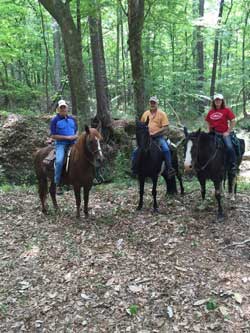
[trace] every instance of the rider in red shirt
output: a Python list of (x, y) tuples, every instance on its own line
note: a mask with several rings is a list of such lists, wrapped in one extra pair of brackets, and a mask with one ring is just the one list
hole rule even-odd
[(219, 134), (221, 134), (229, 155), (231, 169), (234, 173), (237, 171), (236, 156), (234, 148), (232, 144), (230, 133), (236, 125), (235, 116), (229, 108), (225, 106), (224, 98), (222, 94), (218, 94), (214, 96), (212, 103), (212, 109), (208, 113), (205, 119), (208, 124), (208, 131), (214, 131)]

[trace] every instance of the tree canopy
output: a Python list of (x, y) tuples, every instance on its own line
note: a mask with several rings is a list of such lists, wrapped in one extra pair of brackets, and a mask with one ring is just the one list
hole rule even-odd
[[(84, 1), (75, 0), (69, 1), (42, 1), (24, 0), (3, 0), (0, 4), (0, 18), (2, 23), (0, 31), (0, 108), (31, 108), (35, 112), (52, 110), (48, 107), (60, 96), (71, 100), (78, 113), (96, 115), (96, 84), (93, 67), (91, 44), (89, 18), (101, 19), (101, 34), (106, 77), (103, 81), (108, 95), (109, 110), (112, 117), (135, 117), (139, 105), (134, 104), (137, 80), (143, 80), (144, 84), (140, 86), (145, 97), (139, 106), (141, 110), (145, 109), (147, 98), (151, 95), (157, 95), (163, 108), (169, 112), (175, 110), (180, 117), (186, 117), (187, 114), (198, 115), (208, 106), (211, 92), (222, 92), (225, 96), (227, 103), (232, 106), (237, 114), (246, 116), (249, 108), (250, 68), (250, 41), (249, 37), (250, 31), (249, 23), (250, 5), (248, 0), (222, 0), (218, 2), (213, 0), (156, 1), (148, 0), (143, 1), (143, 24), (139, 28), (141, 32), (141, 54), (144, 66), (136, 65), (137, 60), (129, 57), (138, 50), (137, 39), (131, 41), (131, 25), (136, 22), (129, 18), (129, 8), (133, 9), (136, 16), (136, 1), (117, 0), (116, 2), (108, 0)], [(74, 69), (74, 56), (76, 49), (72, 47), (74, 38), (67, 44), (66, 34), (72, 30), (73, 23), (81, 48), (81, 60), (84, 71)], [(55, 47), (55, 21), (44, 4), (54, 5), (54, 18), (59, 21), (61, 45), (59, 49)], [(61, 88), (55, 87), (55, 59), (58, 52), (61, 63), (61, 72), (60, 76)], [(80, 79), (80, 89), (77, 93), (72, 87), (72, 81), (75, 86)], [(85, 95), (83, 99), (74, 99), (74, 94)], [(137, 68), (142, 68), (138, 78), (134, 75)], [(70, 23), (66, 8), (74, 21)], [(61, 12), (59, 6), (65, 9)], [(46, 93), (48, 102), (46, 106)]]

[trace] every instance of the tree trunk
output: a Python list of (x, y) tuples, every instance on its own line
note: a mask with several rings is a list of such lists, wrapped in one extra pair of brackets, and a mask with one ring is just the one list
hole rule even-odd
[(54, 18), (58, 23), (61, 29), (64, 46), (65, 56), (67, 66), (72, 103), (72, 113), (79, 115), (79, 120), (80, 128), (82, 128), (84, 123), (89, 123), (90, 117), (87, 100), (87, 85), (83, 63), (82, 56), (81, 37), (73, 19), (70, 8), (69, 1), (63, 2), (59, 0), (39, 0), (41, 3)]
[(116, 7), (116, 14), (117, 18), (116, 27), (116, 93), (117, 103), (117, 107), (119, 110), (120, 98), (120, 88), (119, 84), (120, 70), (120, 26), (121, 22), (120, 7), (118, 2), (117, 0)]
[[(203, 95), (204, 94), (203, 90), (204, 80), (204, 48), (203, 41), (202, 28), (201, 26), (197, 26), (197, 36), (196, 34), (197, 41), (196, 45), (197, 53), (197, 61), (198, 77), (198, 81), (197, 88), (199, 95)], [(199, 0), (199, 16), (201, 19), (204, 15), (204, 0)], [(203, 99), (200, 97), (198, 101), (198, 111), (199, 113), (203, 113), (205, 107)]]
[(128, 42), (130, 53), (131, 62), (132, 68), (132, 72), (134, 92), (135, 100), (134, 99), (135, 105), (136, 113), (139, 118), (145, 110), (144, 81), (144, 75), (143, 58), (141, 40), (142, 42), (142, 35), (144, 20), (144, 0), (128, 0), (128, 19), (129, 37)]
[(53, 30), (53, 36), (54, 56), (54, 88), (56, 92), (60, 91), (61, 85), (61, 47), (60, 32), (59, 27), (57, 22), (53, 19), (53, 26), (52, 24)]
[(96, 116), (99, 122), (101, 121), (102, 128), (102, 132), (106, 140), (110, 134), (109, 132), (111, 125), (111, 118), (109, 108), (109, 99), (107, 79), (103, 44), (101, 19), (100, 12), (98, 17), (89, 17), (88, 19), (89, 23), (91, 43), (92, 57), (94, 75), (95, 83), (96, 94), (97, 106), (97, 112)]
[(246, 110), (246, 99), (247, 101), (246, 92), (246, 79), (245, 66), (246, 68), (245, 59), (245, 51), (246, 35), (246, 31), (248, 23), (248, 20), (250, 12), (248, 11), (247, 10), (244, 22), (243, 34), (242, 49), (242, 94), (243, 110), (243, 114), (246, 119), (248, 116), (248, 114)]
[(45, 91), (46, 99), (47, 113), (49, 109), (49, 100), (48, 83), (48, 72), (49, 58), (49, 54), (47, 42), (45, 34), (45, 29), (43, 13), (42, 10), (41, 5), (39, 2), (39, 7), (41, 20), (42, 30), (44, 44), (45, 50)]
[[(218, 51), (219, 41), (220, 33), (220, 32), (217, 28), (215, 35), (214, 49), (213, 64), (212, 75), (211, 79), (210, 94), (211, 98), (214, 94), (215, 92), (216, 76), (217, 67)], [(224, 0), (220, 0), (219, 14), (218, 17), (218, 23), (220, 23), (222, 16), (223, 12)]]
[(121, 32), (121, 49), (122, 63), (122, 67), (123, 87), (122, 85), (123, 91), (124, 107), (124, 111), (126, 114), (127, 110), (127, 88), (126, 81), (127, 83), (126, 76), (126, 61), (124, 43), (124, 31), (123, 22), (121, 14), (121, 10), (120, 12), (121, 24), (120, 34)]

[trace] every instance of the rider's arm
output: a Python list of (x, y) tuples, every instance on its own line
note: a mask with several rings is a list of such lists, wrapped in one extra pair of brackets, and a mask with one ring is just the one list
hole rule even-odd
[(206, 121), (208, 132), (212, 131), (211, 130), (210, 125), (208, 121)]
[(54, 134), (56, 135), (51, 135), (51, 138), (55, 140), (60, 140), (58, 141), (62, 140), (65, 140), (72, 141), (76, 139), (77, 139), (78, 135), (66, 136), (60, 135)]
[(236, 119), (235, 118), (230, 121), (229, 130), (231, 132), (235, 126), (236, 124)]
[(168, 125), (164, 126), (159, 130), (159, 131), (151, 133), (152, 138), (153, 137), (157, 137), (158, 136), (167, 134), (168, 126)]

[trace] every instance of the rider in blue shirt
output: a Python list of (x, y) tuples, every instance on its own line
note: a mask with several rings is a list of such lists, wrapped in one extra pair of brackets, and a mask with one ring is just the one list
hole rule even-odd
[(51, 136), (55, 141), (56, 156), (55, 165), (55, 176), (54, 180), (58, 190), (56, 191), (61, 193), (60, 185), (60, 181), (62, 172), (64, 157), (69, 147), (75, 143), (77, 138), (77, 122), (72, 116), (68, 115), (68, 104), (63, 100), (58, 101), (58, 113), (51, 121), (50, 128), (51, 132)]

